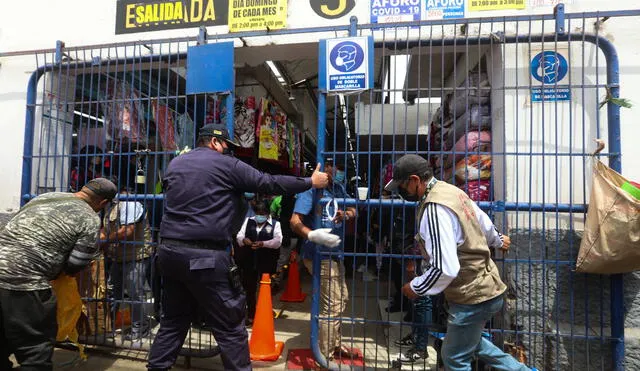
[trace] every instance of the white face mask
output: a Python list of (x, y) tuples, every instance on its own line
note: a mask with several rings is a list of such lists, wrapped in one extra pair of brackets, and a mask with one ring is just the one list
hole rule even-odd
[(342, 57), (338, 56), (338, 58), (337, 56), (335, 62), (337, 66), (341, 66), (344, 65), (344, 59)]

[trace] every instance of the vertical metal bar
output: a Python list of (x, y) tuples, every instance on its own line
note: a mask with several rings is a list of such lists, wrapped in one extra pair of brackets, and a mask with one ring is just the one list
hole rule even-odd
[[(569, 300), (570, 333), (571, 351), (568, 358), (572, 370), (574, 369), (575, 359), (575, 350), (574, 327), (575, 323), (574, 302), (574, 288), (575, 274), (573, 270), (569, 271)], [(569, 159), (569, 189), (574, 190), (574, 180), (573, 171), (574, 159), (571, 155), (573, 154), (573, 132), (573, 100), (570, 99), (568, 103), (569, 107)], [(574, 243), (573, 239), (574, 231), (574, 212), (569, 212), (569, 260), (574, 261), (575, 257), (573, 255)], [(571, 34), (569, 34), (567, 44), (567, 57), (570, 64), (572, 54), (571, 47)], [(573, 77), (572, 69), (568, 70), (568, 80), (570, 92), (573, 94), (573, 89), (572, 84), (574, 80)], [(573, 208), (573, 192), (569, 192), (569, 200), (570, 208)], [(569, 18), (568, 23), (568, 28), (571, 29), (571, 21)]]
[[(624, 370), (625, 346), (624, 338), (625, 334), (624, 321), (624, 288), (623, 275), (619, 274), (611, 275), (611, 323), (613, 370), (618, 371)], [(608, 142), (610, 154), (609, 161), (609, 166), (617, 172), (621, 172), (621, 146), (620, 117), (620, 106), (609, 101), (607, 105), (608, 131)], [(619, 60), (617, 52), (613, 44), (606, 40), (602, 39), (599, 43), (600, 50), (604, 53), (607, 67), (607, 83), (610, 93), (613, 98), (619, 98)]]
[[(320, 272), (320, 255), (318, 253), (314, 254), (312, 276), (312, 292), (311, 319), (311, 325), (310, 344), (313, 351), (314, 357), (321, 367), (327, 367), (327, 360), (320, 350), (319, 341), (319, 314)], [(318, 92), (317, 129), (317, 138), (316, 161), (324, 170), (324, 160), (326, 119), (326, 93)], [(321, 223), (321, 216), (314, 212), (314, 226), (319, 227)], [(320, 191), (314, 190), (314, 200), (317, 202), (320, 197)]]
[(57, 65), (61, 63), (62, 62), (63, 52), (63, 51), (65, 44), (63, 41), (59, 40), (57, 40), (56, 43), (55, 54), (55, 58), (54, 63)]
[(349, 36), (352, 37), (356, 37), (357, 35), (357, 22), (358, 20), (356, 16), (352, 16), (350, 17), (349, 32)]
[(234, 139), (234, 111), (235, 97), (233, 91), (231, 91), (225, 96), (226, 114), (226, 124), (229, 134), (230, 138)]
[(22, 170), (21, 191), (20, 206), (23, 206), (29, 199), (31, 192), (32, 170), (33, 157), (35, 112), (36, 106), (37, 89), (38, 81), (44, 72), (46, 65), (39, 68), (30, 75), (27, 89), (25, 126), (24, 133), (23, 156)]

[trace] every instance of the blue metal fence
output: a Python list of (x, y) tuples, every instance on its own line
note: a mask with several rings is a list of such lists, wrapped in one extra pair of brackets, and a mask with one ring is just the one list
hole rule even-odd
[[(415, 203), (389, 199), (373, 189), (381, 189), (385, 182), (373, 176), (401, 154), (418, 153), (430, 159), (444, 155), (491, 156), (493, 164), (488, 177), (489, 195), (475, 200), (515, 239), (511, 254), (495, 258), (509, 287), (507, 307), (491, 327), (494, 340), (538, 369), (624, 369), (624, 313), (622, 276), (595, 277), (574, 272), (575, 257), (580, 243), (575, 232), (581, 228), (572, 222), (586, 215), (588, 193), (589, 161), (593, 139), (607, 135), (610, 167), (620, 172), (620, 107), (608, 100), (606, 119), (599, 120), (600, 98), (606, 93), (613, 97), (619, 96), (619, 63), (615, 47), (603, 35), (586, 33), (581, 25), (617, 16), (636, 16), (638, 11), (615, 12), (611, 14), (565, 14), (562, 6), (558, 6), (553, 16), (507, 17), (458, 21), (417, 22), (388, 25), (357, 25), (353, 18), (350, 36), (374, 35), (377, 57), (384, 61), (394, 54), (409, 55), (412, 60), (400, 82), (392, 87), (388, 82), (405, 72), (398, 68), (387, 70), (386, 87), (383, 73), (374, 90), (345, 96), (320, 96), (318, 137), (322, 138), (326, 131), (337, 133), (341, 125), (356, 136), (339, 136), (319, 142), (317, 160), (320, 164), (327, 158), (337, 159), (347, 170), (347, 177), (360, 176), (356, 186), (366, 186), (370, 192), (367, 200), (357, 200), (356, 195), (338, 200), (343, 207), (356, 207), (368, 214), (377, 209), (392, 209), (390, 218), (368, 221), (362, 234), (380, 242), (381, 234), (373, 230), (371, 223), (389, 224), (411, 235), (417, 230), (414, 221), (394, 225), (394, 212), (401, 215), (415, 211)], [(393, 361), (393, 352), (407, 350), (393, 347), (390, 332), (381, 327), (409, 327), (410, 321), (394, 319), (382, 310), (373, 319), (357, 309), (370, 307), (370, 302), (384, 302), (392, 295), (391, 275), (379, 266), (370, 266), (367, 258), (375, 257), (399, 261), (401, 266), (420, 257), (391, 249), (382, 255), (369, 244), (368, 248), (346, 246), (344, 255), (330, 258), (350, 260), (354, 278), (349, 280), (349, 307), (340, 315), (320, 315), (319, 294), (324, 283), (316, 273), (314, 281), (312, 344), (316, 358), (321, 365), (332, 368), (351, 367), (361, 360), (369, 367), (401, 366)], [(407, 98), (414, 89), (430, 103), (432, 99), (443, 107), (446, 94), (468, 95), (474, 87), (455, 84), (449, 88), (435, 82), (446, 74), (461, 75), (467, 80), (483, 70), (446, 71), (445, 65), (433, 67), (432, 54), (438, 48), (465, 54), (488, 54), (484, 46), (500, 56), (502, 67), (495, 69), (490, 89), (501, 91), (490, 98), (515, 96), (515, 111), (525, 107), (531, 111), (522, 123), (517, 113), (509, 116), (505, 102), (490, 102), (491, 128), (503, 136), (494, 136), (491, 149), (470, 149), (468, 142), (463, 149), (434, 145), (427, 139), (437, 133), (442, 138), (446, 123), (444, 117), (430, 111), (427, 117), (436, 118), (424, 137), (406, 132), (410, 123), (426, 124), (414, 110), (409, 113), (408, 106), (420, 104)], [(529, 93), (538, 84), (530, 78), (518, 81), (519, 49), (539, 45), (540, 50), (557, 51), (564, 47), (573, 64), (586, 63), (585, 51), (590, 43), (598, 50), (591, 59), (597, 68), (606, 66), (606, 78), (595, 72), (594, 82), (587, 82), (585, 69), (568, 72), (568, 81), (561, 84), (575, 95), (568, 103), (553, 99), (535, 104), (519, 92)], [(342, 323), (342, 342), (359, 348), (363, 355), (339, 363), (329, 359), (319, 350), (319, 326), (324, 321)], [(437, 177), (466, 188), (480, 179), (470, 176), (469, 163), (460, 177), (447, 174), (445, 162), (436, 162)], [(362, 283), (354, 272), (363, 263), (366, 271), (377, 271), (379, 281)], [(525, 173), (528, 184), (507, 184), (508, 171)], [(418, 75), (410, 75), (416, 56), (429, 59), (428, 70), (417, 70)], [(378, 95), (402, 92), (404, 96), (395, 106)], [(370, 103), (368, 119), (353, 107), (364, 102)], [(519, 156), (528, 159), (529, 169), (508, 165), (509, 161), (518, 162)], [(385, 108), (404, 112), (387, 121), (383, 120)], [(462, 136), (481, 129), (468, 122), (462, 126)], [(544, 116), (534, 124), (535, 109), (553, 112), (550, 118)], [(372, 144), (372, 126), (380, 127), (378, 146)], [(517, 134), (520, 126), (529, 127), (530, 137), (524, 140)], [(434, 368), (429, 361), (402, 367)], [(476, 104), (466, 97), (462, 111), (466, 111)], [(320, 257), (333, 254), (322, 253), (315, 258), (315, 272), (320, 268)], [(506, 74), (516, 74), (515, 83), (505, 83)], [(567, 105), (582, 113), (563, 112), (562, 105)], [(569, 134), (559, 138), (560, 127), (569, 127)], [(514, 138), (509, 138), (502, 127), (512, 127)], [(551, 33), (544, 30), (548, 20), (555, 23)], [(542, 190), (540, 199), (532, 199), (537, 187)], [(561, 197), (562, 185), (568, 189), (568, 197)], [(419, 73), (430, 76), (423, 86)], [(335, 106), (333, 118), (324, 107)], [(534, 149), (533, 141), (542, 141), (541, 149)], [(573, 179), (576, 168), (582, 169), (582, 175)], [(534, 166), (542, 162), (540, 173), (534, 173)], [(571, 223), (563, 225), (557, 221), (567, 217)], [(524, 59), (528, 62), (534, 56), (530, 50)], [(528, 189), (523, 200), (519, 187)], [(506, 52), (508, 44), (516, 48), (515, 52)], [(541, 132), (534, 134), (534, 125), (541, 126)], [(586, 115), (596, 116), (592, 122), (587, 122)], [(374, 111), (373, 104), (381, 104), (380, 111)], [(601, 67), (600, 52), (607, 63)], [(551, 167), (544, 159), (553, 159)], [(322, 204), (332, 200), (323, 197)], [(419, 80), (416, 86), (408, 81)], [(574, 97), (581, 92), (581, 101)], [(582, 132), (581, 144), (576, 141)]]
[[(358, 222), (342, 236), (349, 244), (344, 255), (331, 257), (348, 262), (348, 308), (339, 316), (320, 317), (320, 259), (314, 261), (310, 343), (319, 364), (326, 368), (353, 367), (355, 361), (372, 368), (389, 368), (402, 347), (393, 346), (394, 337), (407, 335), (411, 322), (383, 310), (394, 294), (393, 279), (401, 280), (407, 262), (421, 257), (404, 252), (405, 237), (414, 235), (416, 223), (409, 218), (415, 211), (415, 204), (381, 195), (386, 166), (402, 153), (419, 153), (434, 163), (437, 176), (475, 194), (478, 203), (514, 241), (511, 253), (495, 258), (509, 287), (506, 309), (490, 325), (493, 341), (527, 358), (528, 363), (541, 369), (624, 369), (624, 313), (622, 276), (589, 276), (572, 271), (579, 242), (580, 221), (586, 213), (591, 139), (607, 136), (609, 166), (620, 172), (620, 107), (608, 100), (606, 118), (599, 113), (602, 96), (619, 97), (619, 64), (615, 46), (595, 29), (589, 33), (586, 26), (616, 17), (640, 16), (640, 11), (565, 14), (560, 6), (553, 15), (516, 16), (381, 24), (358, 24), (355, 18), (346, 26), (236, 34), (211, 37), (201, 33), (199, 37), (67, 48), (60, 42), (54, 50), (35, 51), (37, 68), (30, 78), (27, 99), (21, 195), (23, 202), (46, 190), (67, 191), (72, 187), (71, 170), (81, 170), (74, 183), (87, 176), (91, 158), (102, 158), (96, 172), (134, 179), (140, 169), (147, 179), (130, 199), (146, 203), (151, 224), (155, 229), (162, 212), (162, 193), (156, 190), (156, 180), (178, 148), (166, 145), (167, 133), (151, 136), (150, 118), (158, 101), (166, 102), (175, 118), (188, 111), (205, 119), (210, 113), (215, 121), (218, 98), (186, 95), (175, 70), (184, 64), (187, 47), (201, 42), (300, 33), (325, 36), (374, 35), (377, 83), (371, 91), (341, 96), (318, 94), (317, 162), (330, 158), (345, 169), (347, 181), (356, 176), (351, 186), (352, 197), (337, 199), (339, 205), (358, 208)], [(570, 61), (566, 81), (543, 86), (527, 72), (535, 50), (560, 52)], [(331, 362), (321, 353), (318, 338), (320, 321), (342, 322), (342, 343), (360, 351), (359, 358), (345, 360), (347, 367)], [(113, 127), (96, 134), (97, 129), (108, 126), (109, 115), (127, 105), (139, 107), (131, 121), (139, 141), (121, 140)], [(216, 353), (214, 337), (204, 329), (193, 329), (187, 354), (211, 355)], [(569, 89), (572, 100), (531, 102), (532, 89)], [(487, 92), (490, 103), (480, 104), (478, 118), (465, 121), (450, 104), (456, 98), (465, 113)], [(460, 136), (491, 130), (492, 144), (481, 148), (464, 140), (462, 147), (456, 145)], [(85, 338), (85, 342), (117, 346), (136, 347), (104, 333)], [(84, 299), (98, 312), (115, 299), (92, 291)], [(94, 289), (105, 290), (109, 287), (100, 264), (92, 274)], [(82, 137), (85, 143), (112, 143), (102, 150), (71, 148)], [(127, 94), (104, 94), (105, 87), (116, 79)], [(93, 318), (93, 328), (108, 327), (106, 315)], [(409, 366), (424, 370), (435, 367), (432, 360)], [(195, 144), (194, 130), (187, 130), (183, 143)], [(356, 198), (357, 186), (369, 189), (366, 199)], [(144, 303), (121, 296), (121, 303)], [(469, 158), (473, 156), (490, 161), (490, 166)], [(482, 116), (488, 116), (489, 123), (481, 124)], [(152, 301), (149, 291), (143, 301)], [(599, 68), (607, 68), (603, 78)], [(488, 104), (488, 114), (480, 112)], [(69, 121), (75, 128), (71, 136)]]

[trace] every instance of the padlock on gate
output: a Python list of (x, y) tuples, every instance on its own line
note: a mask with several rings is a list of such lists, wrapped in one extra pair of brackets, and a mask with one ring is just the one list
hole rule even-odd
[(136, 192), (137, 194), (141, 194), (145, 193), (146, 179), (146, 174), (144, 170), (142, 169), (138, 169), (136, 173), (136, 179), (135, 177), (136, 187)]
[(142, 185), (146, 184), (146, 175), (143, 169), (138, 169), (136, 175), (136, 184), (138, 185)]

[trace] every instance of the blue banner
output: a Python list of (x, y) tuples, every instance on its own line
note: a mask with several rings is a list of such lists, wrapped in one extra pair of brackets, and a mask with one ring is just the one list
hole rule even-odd
[(371, 0), (370, 5), (371, 19), (371, 23), (387, 23), (413, 21), (418, 21), (421, 19), (422, 5), (422, 0)]
[(465, 14), (465, 0), (425, 0), (424, 19), (431, 20), (464, 18)]

